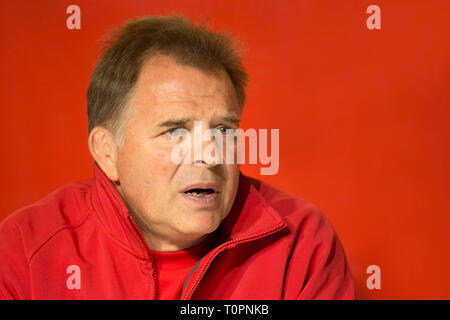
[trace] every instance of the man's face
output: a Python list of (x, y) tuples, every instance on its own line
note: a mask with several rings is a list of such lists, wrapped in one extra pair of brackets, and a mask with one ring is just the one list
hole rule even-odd
[[(194, 121), (201, 121), (203, 132), (209, 129), (238, 128), (240, 109), (233, 85), (224, 71), (213, 74), (207, 74), (193, 67), (180, 65), (167, 57), (159, 57), (148, 60), (143, 66), (129, 104), (130, 115), (122, 132), (123, 142), (118, 148), (116, 165), (119, 181), (117, 188), (152, 247), (152, 240), (156, 243), (161, 240), (178, 245), (189, 244), (214, 231), (229, 212), (235, 199), (239, 176), (239, 164), (196, 163), (193, 155), (190, 163), (178, 164), (171, 159), (172, 150), (178, 142), (172, 138), (184, 130), (189, 131), (193, 141)], [(190, 187), (208, 189), (206, 195), (184, 191)], [(202, 149), (212, 142), (204, 141)]]

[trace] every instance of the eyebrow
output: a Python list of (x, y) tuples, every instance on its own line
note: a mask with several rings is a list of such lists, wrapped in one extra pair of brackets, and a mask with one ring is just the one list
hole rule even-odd
[(189, 119), (175, 119), (171, 120), (168, 120), (161, 123), (157, 126), (164, 127), (173, 127), (184, 126), (188, 121), (189, 123)]
[(234, 115), (228, 115), (223, 117), (222, 116), (221, 120), (227, 122), (232, 123), (238, 125), (240, 124), (240, 119)]
[[(185, 126), (188, 122), (192, 121), (191, 119), (183, 118), (181, 119), (171, 119), (164, 121), (157, 125), (160, 127), (168, 127), (166, 128), (173, 127), (178, 127)], [(240, 124), (240, 119), (234, 115), (227, 115), (223, 117), (222, 117), (217, 120), (213, 120), (212, 122), (226, 122), (238, 125)]]

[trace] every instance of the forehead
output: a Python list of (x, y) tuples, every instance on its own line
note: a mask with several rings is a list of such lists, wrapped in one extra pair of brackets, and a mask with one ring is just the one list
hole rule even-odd
[(159, 118), (169, 114), (178, 113), (197, 115), (208, 113), (228, 113), (232, 112), (239, 114), (239, 105), (234, 87), (230, 79), (224, 70), (218, 70), (207, 73), (194, 67), (179, 64), (169, 57), (163, 56), (149, 58), (143, 65), (138, 80), (134, 89), (132, 100), (137, 113), (142, 114), (142, 113), (151, 115), (155, 118)]

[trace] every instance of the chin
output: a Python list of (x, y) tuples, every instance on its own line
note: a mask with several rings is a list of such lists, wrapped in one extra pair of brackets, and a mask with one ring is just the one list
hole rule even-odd
[(214, 217), (209, 213), (201, 214), (194, 218), (190, 217), (188, 221), (181, 226), (182, 233), (189, 235), (196, 235), (197, 237), (205, 235), (213, 232), (219, 227), (221, 220), (216, 217)]

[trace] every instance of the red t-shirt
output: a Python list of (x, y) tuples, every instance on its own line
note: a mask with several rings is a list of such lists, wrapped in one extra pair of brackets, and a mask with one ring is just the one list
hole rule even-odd
[(190, 248), (184, 250), (171, 252), (151, 251), (156, 261), (158, 280), (158, 287), (159, 285), (158, 296), (158, 300), (173, 300), (180, 299), (184, 283), (190, 272), (202, 257), (212, 249), (214, 244), (214, 235), (210, 235), (197, 244)]

